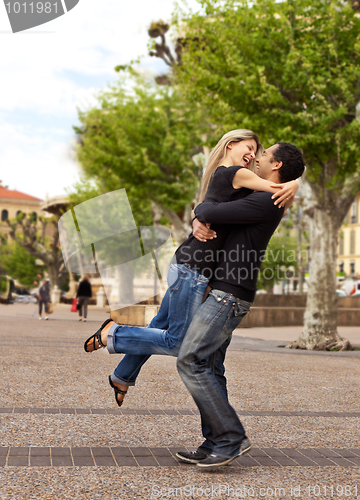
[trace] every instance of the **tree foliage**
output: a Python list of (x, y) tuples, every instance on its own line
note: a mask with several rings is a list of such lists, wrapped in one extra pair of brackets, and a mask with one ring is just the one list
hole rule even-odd
[(40, 267), (36, 265), (36, 258), (30, 255), (23, 247), (16, 243), (12, 244), (5, 244), (0, 246), (0, 253), (1, 265), (4, 271), (12, 278), (17, 280), (22, 285), (26, 287), (33, 287), (34, 282), (39, 279), (37, 277), (41, 272)]
[(51, 288), (58, 284), (58, 280), (61, 274), (64, 270), (64, 264), (59, 243), (58, 222), (57, 217), (48, 217), (40, 216), (36, 222), (31, 216), (27, 216), (22, 214), (13, 220), (7, 220), (6, 222), (10, 228), (10, 235), (12, 239), (16, 244), (24, 249), (31, 257), (41, 260), (46, 266), (49, 276)]
[(226, 131), (236, 126), (253, 129), (259, 134), (266, 146), (282, 140), (293, 142), (303, 150), (308, 168), (307, 175), (320, 199), (324, 189), (334, 190), (338, 195), (347, 177), (354, 174), (353, 193), (359, 187), (360, 171), (360, 122), (356, 119), (356, 107), (360, 100), (360, 14), (352, 9), (352, 5), (341, 0), (289, 0), (282, 2), (271, 0), (258, 0), (254, 2), (203, 0), (201, 13), (192, 15), (182, 23), (182, 30), (186, 30), (188, 43), (183, 53), (183, 66), (176, 66), (177, 81), (186, 89), (188, 97), (206, 107), (219, 131)]
[(197, 146), (201, 145), (198, 106), (191, 109), (184, 105), (181, 94), (172, 88), (155, 86), (133, 73), (131, 81), (124, 79), (100, 95), (97, 106), (88, 111), (79, 113), (81, 126), (75, 129), (79, 135), (78, 158), (86, 175), (95, 180), (102, 190), (107, 191), (125, 188), (138, 223), (149, 224), (154, 204), (176, 228), (180, 229), (189, 222), (189, 209), (198, 185), (197, 169), (192, 157), (198, 151)]

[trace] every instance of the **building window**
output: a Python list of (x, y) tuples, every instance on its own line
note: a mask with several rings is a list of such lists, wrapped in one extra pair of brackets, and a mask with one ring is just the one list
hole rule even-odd
[(339, 255), (344, 255), (344, 235), (345, 234), (341, 233), (339, 235)]
[(355, 263), (356, 262), (352, 261), (350, 263), (350, 273), (351, 275), (355, 275)]
[(38, 213), (34, 212), (31, 214), (31, 218), (32, 222), (36, 223), (37, 221), (37, 214)]
[(350, 211), (351, 217), (351, 222), (352, 224), (356, 224), (357, 222), (357, 200), (355, 200), (352, 205), (351, 208), (351, 213)]
[(2, 222), (7, 220), (8, 218), (8, 212), (5, 208), (4, 210), (2, 210), (1, 216), (1, 220)]
[(20, 210), (16, 212), (16, 217), (20, 217), (18, 216), (22, 215), (22, 210), (21, 212)]
[(355, 232), (353, 229), (350, 233), (350, 255), (354, 255), (355, 253), (355, 242), (356, 244), (355, 237)]
[(343, 262), (339, 262), (339, 273), (343, 274), (344, 272), (344, 264)]

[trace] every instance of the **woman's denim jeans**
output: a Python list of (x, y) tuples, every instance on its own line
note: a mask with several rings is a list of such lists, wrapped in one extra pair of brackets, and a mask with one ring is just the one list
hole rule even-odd
[(177, 356), (183, 339), (195, 312), (201, 304), (207, 286), (208, 280), (196, 271), (185, 265), (171, 264), (168, 275), (168, 281), (169, 287), (163, 299), (158, 313), (146, 328), (113, 325), (109, 332), (107, 346), (109, 353), (125, 353), (126, 355), (121, 361), (111, 376), (113, 382), (128, 385), (135, 385), (136, 378), (142, 366), (152, 354), (159, 354)]
[(209, 294), (206, 301), (199, 306), (182, 343), (177, 362), (178, 372), (200, 410), (203, 433), (206, 439), (201, 448), (209, 448), (216, 454), (231, 457), (239, 454), (239, 446), (245, 435), (245, 431), (235, 411), (228, 402), (223, 366), (226, 349), (230, 342), (232, 333), (250, 309), (251, 303), (238, 299), (231, 294), (219, 290), (213, 289)]

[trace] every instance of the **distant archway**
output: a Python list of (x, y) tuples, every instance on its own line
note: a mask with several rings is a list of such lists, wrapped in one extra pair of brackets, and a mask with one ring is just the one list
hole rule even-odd
[(1, 220), (2, 222), (7, 220), (9, 216), (8, 211), (9, 210), (3, 209), (1, 215)]

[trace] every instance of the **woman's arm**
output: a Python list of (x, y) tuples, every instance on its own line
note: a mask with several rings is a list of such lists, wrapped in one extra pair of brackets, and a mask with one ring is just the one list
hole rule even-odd
[(274, 204), (279, 204), (279, 207), (284, 206), (287, 200), (295, 197), (296, 193), (299, 188), (299, 184), (296, 180), (280, 184), (275, 184), (272, 182), (261, 178), (251, 171), (245, 168), (241, 168), (236, 173), (233, 179), (233, 186), (236, 190), (242, 187), (258, 191), (264, 191), (276, 193), (276, 197), (280, 197)]

